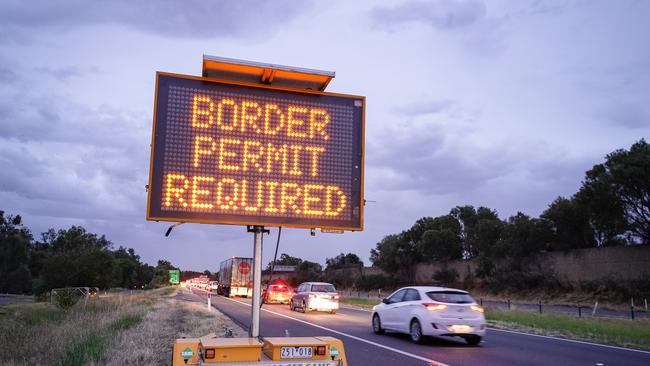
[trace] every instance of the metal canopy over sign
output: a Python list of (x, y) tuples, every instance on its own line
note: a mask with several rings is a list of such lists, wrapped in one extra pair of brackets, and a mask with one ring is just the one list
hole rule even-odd
[(148, 220), (334, 229), (341, 230), (363, 230), (363, 169), (365, 97), (277, 87), (172, 74), (158, 72), (157, 78), (147, 216)]
[(202, 72), (204, 77), (241, 82), (272, 84), (276, 86), (324, 91), (331, 80), (335, 77), (335, 73), (331, 71), (318, 70), (288, 66), (244, 60), (240, 60), (216, 56), (204, 55), (202, 65)]

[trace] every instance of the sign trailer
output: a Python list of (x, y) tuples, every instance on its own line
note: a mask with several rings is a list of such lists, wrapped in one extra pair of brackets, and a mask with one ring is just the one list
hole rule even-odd
[[(266, 226), (304, 228), (334, 233), (363, 230), (364, 197), (363, 193), (364, 157), (365, 97), (323, 92), (335, 73), (210, 56), (203, 56), (203, 77), (157, 72), (146, 220), (178, 222), (167, 230), (166, 237), (174, 226), (187, 222), (217, 224), (246, 225), (254, 235), (254, 267), (244, 266), (239, 270), (253, 275), (250, 338), (227, 341), (203, 337), (199, 340), (176, 340), (174, 364), (187, 363), (198, 355), (206, 363), (230, 361), (262, 361), (262, 344), (258, 339), (261, 298), (262, 238)], [(265, 339), (265, 355), (278, 365), (300, 364), (309, 365), (346, 365), (342, 341), (332, 338), (299, 338)]]

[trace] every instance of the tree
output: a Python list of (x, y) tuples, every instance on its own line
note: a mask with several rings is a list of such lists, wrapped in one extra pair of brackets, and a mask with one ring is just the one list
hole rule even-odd
[(153, 270), (153, 277), (148, 286), (155, 288), (159, 287), (163, 287), (169, 285), (169, 270), (178, 270), (178, 268), (172, 265), (170, 261), (164, 260), (159, 260), (156, 267)]
[(298, 265), (296, 266), (295, 275), (295, 281), (299, 283), (309, 281), (315, 281), (319, 280), (322, 276), (322, 266), (317, 263), (309, 261), (303, 261)]
[(595, 165), (588, 173), (581, 189), (581, 198), (594, 200), (590, 208), (593, 214), (592, 221), (601, 237), (603, 243), (615, 241), (623, 228), (620, 224), (619, 215), (622, 209), (627, 225), (627, 229), (636, 242), (644, 244), (650, 244), (650, 145), (643, 138), (631, 146), (630, 150), (620, 149), (608, 154), (604, 163)]
[(497, 259), (507, 257), (519, 259), (534, 255), (544, 250), (548, 249), (553, 234), (550, 222), (542, 219), (532, 218), (518, 211), (517, 215), (510, 217), (505, 225), (502, 237), (495, 247), (492, 257)]
[(558, 197), (547, 209), (540, 217), (547, 220), (552, 224), (553, 232), (550, 249), (557, 250), (566, 250), (593, 247), (595, 244), (593, 231), (589, 222), (589, 216), (587, 210), (579, 201), (567, 199), (563, 197)]
[(595, 245), (599, 247), (622, 245), (626, 244), (625, 234), (628, 230), (628, 224), (622, 202), (618, 197), (613, 187), (608, 181), (608, 179), (603, 179), (606, 173), (604, 165), (600, 164), (595, 166), (585, 174), (585, 178), (580, 189), (574, 196), (574, 201), (585, 209), (587, 215), (587, 219), (594, 236)]
[(462, 258), (463, 252), (461, 233), (461, 226), (458, 220), (451, 215), (443, 215), (435, 218), (428, 223), (421, 237), (416, 243), (416, 248), (422, 259), (428, 262), (453, 260)]
[(388, 235), (381, 240), (371, 252), (370, 259), (373, 264), (391, 275), (397, 276), (399, 280), (405, 282), (413, 280), (415, 271), (415, 265), (420, 261), (420, 257), (414, 242), (410, 239), (410, 235), (406, 232), (399, 233), (401, 234)]
[(83, 227), (73, 226), (67, 230), (59, 230), (54, 236), (47, 234), (43, 236), (51, 242), (51, 254), (45, 258), (40, 275), (43, 286), (40, 290), (49, 290), (53, 288), (75, 286), (88, 286), (106, 288), (113, 286), (115, 279), (116, 264), (113, 254), (110, 250), (112, 243), (103, 236), (99, 237), (95, 234), (87, 232)]
[(336, 269), (348, 267), (352, 266), (357, 267), (363, 267), (363, 263), (357, 255), (352, 253), (345, 254), (341, 253), (333, 258), (326, 258), (326, 269)]
[[(275, 264), (277, 265), (281, 265), (296, 266), (300, 265), (303, 261), (302, 259), (297, 257), (293, 257), (285, 253), (281, 253), (280, 258), (277, 258)], [(267, 270), (270, 270), (273, 263), (273, 261), (270, 261), (267, 266)]]
[(13, 216), (9, 215), (5, 216), (4, 211), (0, 211), (0, 292), (19, 293), (28, 293), (32, 291), (32, 278), (29, 270), (30, 258), (29, 247), (33, 238), (29, 230), (22, 225), (22, 220), (20, 215)]
[(467, 205), (465, 206), (458, 206), (450, 211), (450, 215), (456, 218), (459, 222), (461, 226), (461, 230), (460, 234), (463, 248), (463, 257), (467, 259), (473, 258), (482, 253), (487, 253), (496, 243), (500, 237), (503, 226), (503, 222), (500, 220), (496, 211), (485, 207), (480, 207), (476, 209), (472, 206)]

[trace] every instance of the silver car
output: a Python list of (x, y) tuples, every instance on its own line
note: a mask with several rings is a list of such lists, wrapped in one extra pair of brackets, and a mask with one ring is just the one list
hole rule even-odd
[(329, 283), (319, 282), (306, 282), (299, 285), (291, 299), (290, 304), (290, 309), (293, 311), (299, 308), (305, 313), (313, 310), (318, 311), (326, 311), (335, 314), (339, 307), (339, 300), (340, 296), (333, 285)]
[(385, 330), (409, 334), (413, 342), (422, 343), (425, 336), (449, 336), (462, 337), (469, 345), (477, 345), (485, 335), (486, 329), (486, 321), (484, 315), (484, 309), (465, 291), (457, 289), (425, 286), (415, 286), (399, 289), (373, 308), (372, 323), (373, 331), (379, 335)]

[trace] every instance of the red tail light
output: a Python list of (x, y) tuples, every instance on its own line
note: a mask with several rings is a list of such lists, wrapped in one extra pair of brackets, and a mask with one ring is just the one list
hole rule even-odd
[(477, 312), (484, 313), (485, 311), (485, 309), (483, 307), (475, 305), (471, 306), (470, 308), (473, 310)]
[(341, 295), (337, 294), (333, 296), (332, 295), (332, 299), (337, 300), (341, 297), (339, 296)]
[(316, 295), (314, 294), (310, 294), (312, 293), (308, 294), (308, 297), (312, 299), (316, 298)]
[(447, 305), (442, 304), (426, 303), (422, 305), (428, 310), (433, 311), (439, 311), (443, 310), (447, 308)]

